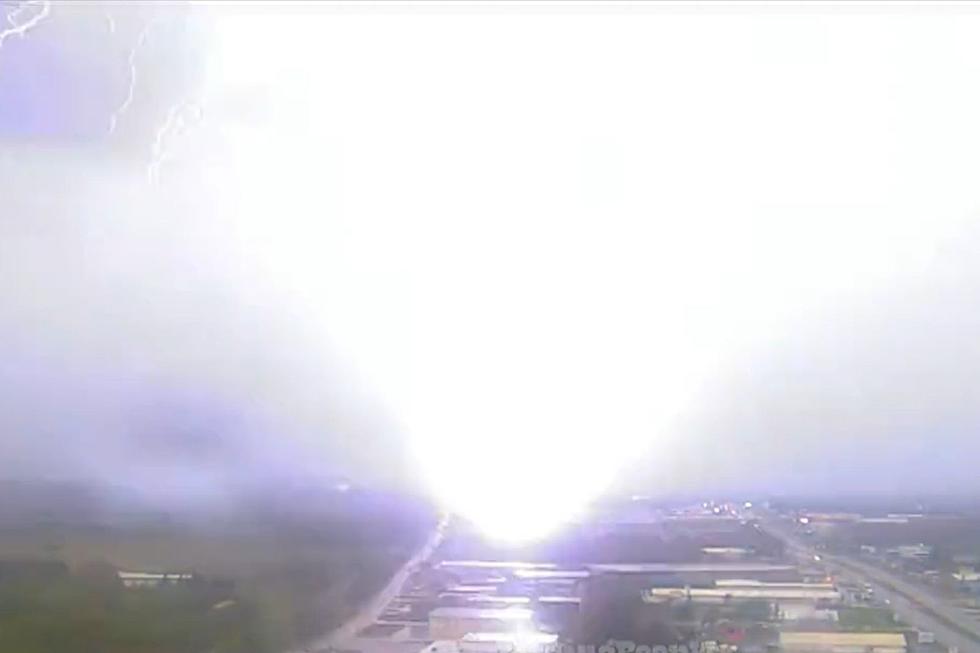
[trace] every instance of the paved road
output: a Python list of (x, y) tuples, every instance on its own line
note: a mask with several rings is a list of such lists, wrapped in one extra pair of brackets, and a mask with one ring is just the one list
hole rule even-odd
[(980, 653), (980, 626), (957, 608), (927, 589), (912, 583), (887, 571), (851, 557), (817, 552), (810, 546), (793, 535), (786, 526), (767, 520), (761, 526), (769, 533), (783, 541), (789, 550), (804, 559), (813, 560), (817, 554), (828, 567), (837, 567), (846, 579), (869, 584), (874, 588), (876, 596), (888, 600), (891, 607), (902, 620), (917, 628), (934, 632), (938, 640), (949, 646), (957, 646), (961, 653)]
[(429, 559), (442, 541), (450, 518), (446, 514), (440, 520), (430, 536), (416, 552), (392, 577), (386, 586), (369, 601), (350, 619), (339, 627), (303, 649), (301, 651), (318, 651), (334, 647), (347, 649), (359, 631), (376, 621), (385, 608), (400, 592), (405, 582), (420, 565)]

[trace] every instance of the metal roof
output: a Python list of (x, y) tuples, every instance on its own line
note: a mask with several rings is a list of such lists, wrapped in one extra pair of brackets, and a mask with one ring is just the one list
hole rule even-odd
[(792, 600), (803, 600), (814, 601), (822, 599), (829, 600), (837, 600), (841, 598), (840, 593), (833, 589), (821, 588), (808, 589), (798, 588), (731, 587), (701, 588), (658, 587), (647, 590), (644, 594), (644, 599), (685, 598), (689, 597), (693, 600), (717, 598), (750, 599)]
[(516, 621), (529, 620), (533, 617), (533, 613), (530, 609), (518, 608), (506, 608), (502, 609), (492, 608), (450, 607), (440, 607), (430, 612), (430, 618), (465, 619), (479, 619), (512, 620)]
[(628, 564), (597, 564), (589, 565), (589, 569), (596, 572), (619, 573), (751, 573), (774, 571), (792, 571), (796, 569), (793, 565), (744, 562), (745, 563), (650, 563)]
[(780, 646), (803, 647), (815, 646), (820, 647), (836, 646), (847, 647), (872, 647), (903, 648), (907, 645), (903, 633), (893, 632), (820, 632), (804, 631), (800, 632), (780, 632)]
[(546, 563), (538, 563), (507, 561), (460, 560), (445, 560), (439, 563), (439, 567), (475, 568), (482, 569), (552, 569), (556, 568), (556, 564)]

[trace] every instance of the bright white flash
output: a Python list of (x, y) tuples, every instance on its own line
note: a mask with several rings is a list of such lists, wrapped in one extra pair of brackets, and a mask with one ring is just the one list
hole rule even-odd
[[(903, 22), (860, 25), (844, 13), (808, 23), (788, 15), (720, 15), (695, 21), (679, 12), (622, 14), (487, 12), (296, 12), (269, 15), (239, 11), (218, 15), (208, 91), (222, 120), (215, 129), (224, 152), (208, 169), (225, 193), (230, 238), (261, 259), (270, 279), (290, 289), (358, 375), (355, 382), (378, 390), (411, 439), (417, 473), (446, 505), (472, 518), (494, 536), (514, 540), (540, 536), (579, 513), (589, 500), (618, 480), (663, 491), (662, 479), (683, 477), (682, 463), (671, 456), (675, 417), (697, 400), (699, 387), (746, 349), (807, 325), (807, 316), (826, 305), (836, 306), (926, 265), (938, 235), (971, 201), (978, 160), (940, 149), (954, 143), (968, 153), (980, 146), (976, 85), (939, 86), (914, 71), (945, 70), (979, 44), (937, 36), (934, 49), (902, 35)], [(907, 133), (934, 133), (896, 157), (896, 124)], [(937, 176), (929, 162), (953, 157), (959, 176)], [(887, 41), (886, 50), (868, 49), (868, 38)], [(931, 126), (915, 131), (909, 125), (925, 119)]]

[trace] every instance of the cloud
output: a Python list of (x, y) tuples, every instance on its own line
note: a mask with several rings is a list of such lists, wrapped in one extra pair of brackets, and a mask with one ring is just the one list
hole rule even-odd
[[(834, 484), (861, 489), (885, 482), (920, 458), (927, 437), (959, 450), (973, 421), (973, 398), (974, 236), (953, 240), (976, 218), (980, 93), (972, 80), (980, 60), (970, 15), (926, 11), (638, 9), (634, 12), (392, 11), (297, 7), (121, 15), (110, 34), (100, 11), (66, 10), (29, 39), (8, 42), (0, 53), (3, 148), (0, 259), (3, 339), (28, 362), (6, 369), (5, 386), (35, 389), (7, 418), (33, 433), (99, 443), (89, 464), (145, 455), (183, 470), (182, 450), (208, 471), (234, 460), (212, 482), (267, 466), (411, 481), (481, 504), (519, 502), (524, 494), (476, 496), (505, 470), (514, 477), (532, 476), (544, 461), (573, 478), (588, 478), (576, 503), (617, 477), (621, 464), (642, 459), (657, 484), (680, 488)], [(106, 122), (128, 92), (128, 53), (148, 23), (134, 98), (113, 135)], [(145, 175), (163, 119), (185, 107), (187, 121), (166, 140), (167, 155), (153, 181)], [(26, 471), (54, 467), (45, 451), (20, 434), (4, 442)], [(62, 418), (30, 419), (48, 395)], [(46, 370), (44, 383), (24, 384), (35, 365)], [(68, 389), (88, 385), (83, 403)]]

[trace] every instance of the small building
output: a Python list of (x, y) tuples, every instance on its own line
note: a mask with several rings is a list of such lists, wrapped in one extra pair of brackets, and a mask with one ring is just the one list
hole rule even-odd
[(777, 617), (784, 621), (804, 621), (827, 622), (835, 622), (839, 621), (839, 615), (836, 609), (823, 608), (811, 603), (799, 602), (787, 602), (785, 603), (779, 603)]
[(822, 581), (814, 581), (810, 582), (802, 581), (763, 581), (752, 579), (719, 579), (714, 582), (716, 587), (734, 587), (745, 588), (749, 587), (760, 588), (774, 588), (783, 589), (787, 588), (804, 589), (834, 589), (833, 583)]
[(447, 587), (443, 590), (442, 594), (483, 594), (495, 592), (497, 588), (496, 585), (461, 584), (460, 584), (455, 584)]
[(534, 563), (510, 561), (461, 560), (444, 560), (439, 563), (439, 567), (445, 569), (477, 569), (506, 570), (529, 569), (556, 569), (557, 565), (550, 563)]
[(527, 580), (580, 580), (589, 577), (590, 573), (585, 569), (516, 569), (513, 573), (516, 578)]
[(930, 645), (936, 643), (936, 638), (934, 632), (922, 630), (917, 630), (916, 633), (917, 643), (921, 645), (922, 644)]
[(190, 581), (195, 578), (194, 574), (185, 572), (156, 572), (134, 571), (124, 571), (120, 570), (117, 573), (119, 579), (125, 587), (133, 588), (140, 587), (156, 587), (164, 585), (173, 585)]
[(841, 594), (833, 588), (819, 587), (812, 588), (796, 587), (737, 587), (726, 586), (709, 588), (697, 588), (655, 587), (643, 592), (643, 601), (651, 603), (655, 603), (673, 599), (683, 599), (700, 602), (713, 602), (717, 603), (740, 600), (757, 600), (777, 602), (806, 602), (815, 603), (821, 601), (836, 602), (841, 600)]
[(857, 513), (837, 512), (811, 512), (800, 518), (801, 523), (827, 522), (828, 523), (848, 523), (859, 522), (863, 519), (862, 515)]
[(477, 632), (467, 634), (461, 638), (436, 641), (422, 649), (421, 653), (548, 653), (555, 650), (557, 642), (557, 636), (552, 634), (535, 632), (518, 634)]
[[(469, 595), (461, 597), (463, 600), (463, 607), (493, 607), (526, 606), (531, 603), (531, 598), (523, 596), (487, 595), (480, 594), (478, 595)], [(453, 596), (452, 594), (439, 594), (440, 599)]]
[(957, 571), (952, 573), (953, 578), (956, 582), (957, 590), (971, 594), (980, 594), (980, 573), (971, 568), (961, 568)]
[(589, 565), (589, 570), (594, 574), (704, 574), (720, 577), (743, 578), (747, 575), (758, 576), (773, 572), (796, 572), (796, 566), (787, 564), (776, 564), (753, 562), (705, 562), (703, 563), (620, 563), (598, 564)]
[(534, 632), (533, 613), (529, 608), (503, 608), (440, 607), (429, 613), (429, 626), (431, 637), (441, 640), (459, 640), (469, 633), (525, 633)]
[(847, 632), (799, 631), (797, 632), (781, 632), (779, 638), (779, 647), (783, 652), (804, 653), (906, 653), (906, 636), (897, 632)]
[(978, 572), (974, 569), (970, 568), (961, 568), (952, 574), (954, 579), (959, 582), (976, 582), (980, 581), (980, 572)]
[(540, 596), (536, 601), (534, 609), (538, 627), (549, 632), (565, 633), (579, 623), (581, 602), (581, 597), (565, 596)]
[(730, 546), (705, 546), (700, 549), (704, 555), (720, 559), (732, 560), (743, 559), (749, 556), (753, 553), (752, 549), (744, 547)]
[(522, 633), (479, 633), (467, 633), (459, 643), (459, 653), (547, 653), (555, 650), (558, 635), (540, 632)]
[(928, 544), (911, 544), (901, 545), (887, 550), (887, 554), (908, 560), (922, 560), (931, 556), (933, 552), (933, 547)]

